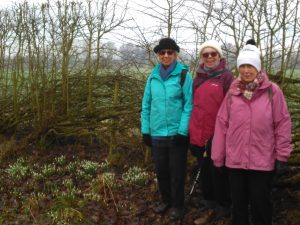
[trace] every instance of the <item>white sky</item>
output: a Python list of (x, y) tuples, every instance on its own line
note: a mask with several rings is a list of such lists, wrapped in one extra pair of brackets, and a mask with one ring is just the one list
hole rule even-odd
[[(126, 3), (128, 1), (128, 10), (126, 14), (126, 18), (134, 18), (138, 24), (139, 27), (143, 30), (145, 37), (147, 41), (152, 42), (162, 37), (155, 36), (154, 37), (155, 33), (153, 33), (151, 27), (158, 25), (156, 20), (150, 16), (146, 15), (141, 12), (138, 12), (139, 4), (143, 6), (139, 8), (143, 11), (146, 7), (151, 5), (153, 8), (153, 4), (148, 0), (117, 0), (117, 3), (120, 6), (124, 6)], [(195, 36), (194, 31), (188, 30), (183, 27), (179, 29), (178, 33), (175, 32), (172, 37), (177, 40), (181, 48), (188, 51), (195, 50)], [(108, 41), (112, 41), (118, 47), (126, 42), (126, 38), (120, 36), (119, 34), (124, 34), (129, 37), (133, 37), (135, 40), (139, 38), (135, 32), (138, 30), (125, 30), (119, 26), (116, 30), (104, 36), (104, 42)], [(3, 8), (8, 7), (17, 3), (21, 3), (25, 1), (25, 0), (0, 0), (0, 9)], [(48, 1), (46, 0), (27, 0), (28, 4), (39, 4)], [(161, 0), (160, 6), (165, 6), (166, 2), (167, 1)], [(87, 0), (75, 0), (74, 1), (84, 2)], [(48, 0), (51, 2), (56, 2), (59, 0)], [(149, 11), (150, 13), (154, 13), (154, 11)], [(188, 0), (186, 4), (190, 4)], [(116, 0), (112, 0), (114, 3)], [(127, 40), (127, 41), (131, 42), (131, 40)]]
[[(23, 0), (0, 0), (0, 10), (1, 8), (5, 8), (9, 7), (8, 8), (12, 5), (16, 4), (17, 3), (21, 3), (25, 1)], [(47, 2), (47, 0), (28, 0), (26, 1), (30, 4), (35, 3), (40, 3)]]
[[(120, 6), (125, 6), (126, 2), (128, 2), (128, 9), (126, 13), (126, 18), (134, 18), (138, 24), (141, 29), (147, 32), (149, 30), (148, 34), (144, 34), (148, 42), (152, 42), (162, 37), (158, 36), (154, 36), (151, 28), (158, 23), (153, 18), (138, 11), (139, 7), (142, 11), (148, 6), (153, 6), (149, 0), (117, 0), (117, 3)], [(125, 34), (129, 37), (131, 37), (135, 40), (138, 40), (137, 34), (132, 30), (125, 30), (121, 27), (119, 27), (112, 32), (108, 34), (104, 35), (103, 40), (105, 42), (111, 41), (118, 47), (128, 42), (132, 42), (132, 40), (129, 40), (119, 35), (120, 34)], [(178, 36), (172, 36), (172, 38), (176, 39), (182, 50), (185, 50), (189, 52), (193, 51), (195, 49), (194, 38), (194, 33), (192, 33), (187, 30), (179, 32)], [(25, 0), (0, 0), (0, 9), (8, 7), (17, 3), (23, 3)], [(39, 4), (48, 1), (46, 0), (27, 0), (28, 4)], [(166, 1), (161, 0), (161, 5), (166, 7)], [(48, 0), (51, 2), (63, 1), (61, 0)], [(75, 0), (74, 1), (84, 2), (87, 0)], [(191, 40), (189, 41), (193, 44), (187, 44), (187, 40)], [(180, 40), (184, 40), (182, 44)], [(116, 0), (112, 0), (114, 3)]]
[[(0, 7), (6, 7), (15, 3), (21, 2), (20, 3), (24, 1), (22, 0), (0, 0)], [(38, 2), (46, 2), (46, 0), (27, 0), (27, 2), (31, 3)]]

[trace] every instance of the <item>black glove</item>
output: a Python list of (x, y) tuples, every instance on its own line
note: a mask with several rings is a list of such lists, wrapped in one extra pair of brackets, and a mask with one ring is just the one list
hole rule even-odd
[(189, 141), (189, 137), (184, 135), (178, 134), (174, 136), (174, 143), (178, 145), (188, 145)]
[(203, 158), (203, 157), (205, 150), (205, 146), (200, 147), (200, 146), (195, 145), (191, 144), (189, 147), (192, 155), (197, 158)]
[(143, 134), (143, 143), (148, 146), (151, 147), (152, 145), (151, 136), (148, 134)]
[(227, 168), (224, 166), (219, 167), (213, 166), (213, 171), (215, 175), (220, 176), (224, 175), (226, 172)]
[(288, 167), (287, 162), (279, 161), (281, 160), (276, 160), (275, 165), (275, 169), (276, 175), (280, 176), (288, 172)]

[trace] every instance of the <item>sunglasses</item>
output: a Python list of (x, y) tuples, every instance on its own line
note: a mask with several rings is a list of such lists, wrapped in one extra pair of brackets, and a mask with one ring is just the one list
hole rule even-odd
[(214, 57), (215, 57), (219, 54), (216, 52), (205, 52), (207, 53), (203, 53), (202, 56), (205, 58), (209, 58), (209, 56)]
[(175, 52), (171, 50), (161, 50), (161, 52), (160, 50), (158, 54), (162, 56), (166, 54), (167, 52), (167, 55), (171, 55)]

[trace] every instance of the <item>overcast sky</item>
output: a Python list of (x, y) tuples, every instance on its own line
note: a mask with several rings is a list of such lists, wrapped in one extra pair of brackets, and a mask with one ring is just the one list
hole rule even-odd
[[(21, 0), (0, 0), (0, 5), (1, 7), (5, 7), (15, 3), (18, 2), (24, 2)], [(45, 0), (26, 0), (30, 3), (37, 2), (42, 2)]]
[[(136, 22), (127, 23), (127, 25), (131, 23), (133, 27), (137, 23), (139, 27), (143, 32), (148, 42), (153, 42), (160, 38), (153, 35), (153, 29), (157, 30), (155, 26), (160, 26), (158, 21), (149, 15), (143, 13), (147, 7), (154, 7), (149, 0), (110, 0), (113, 2), (117, 2), (118, 6), (122, 6), (118, 9), (124, 8), (125, 5), (128, 1), (128, 9), (126, 15), (126, 19), (134, 19)], [(103, 36), (104, 43), (109, 41), (114, 42), (117, 47), (119, 47), (123, 44), (126, 44), (126, 41), (131, 42), (135, 42), (138, 37), (138, 30), (133, 30), (126, 28), (126, 31), (123, 27), (119, 27), (115, 30)], [(195, 49), (194, 38), (194, 33), (182, 27), (179, 32), (173, 35), (172, 38), (176, 39), (180, 45), (182, 49), (185, 49), (187, 51), (191, 51)], [(17, 3), (21, 3), (25, 1), (25, 0), (0, 0), (0, 8), (8, 7)], [(27, 0), (28, 4), (39, 4), (48, 1), (46, 0)], [(160, 6), (167, 8), (167, 1), (163, 0), (158, 0), (155, 2), (159, 2)], [(131, 37), (134, 39), (132, 40), (123, 37), (119, 35), (126, 35), (126, 37)], [(63, 0), (50, 0), (50, 4), (51, 3)], [(79, 2), (86, 2), (86, 0), (73, 0)], [(148, 13), (155, 13), (150, 8)], [(190, 4), (187, 0), (186, 4)]]
[[(116, 1), (119, 6), (121, 6), (120, 9), (124, 7), (127, 1), (128, 1), (128, 9), (126, 15), (126, 19), (135, 19), (135, 22), (132, 22), (133, 27), (137, 23), (143, 34), (149, 43), (161, 38), (154, 35), (153, 30), (157, 30), (156, 26), (160, 26), (159, 21), (150, 15), (144, 14), (145, 8), (150, 14), (155, 12), (150, 9), (146, 9), (147, 7), (153, 7), (149, 0), (117, 0), (112, 0), (112, 3)], [(115, 43), (118, 48), (123, 44), (126, 44), (126, 41), (133, 43), (139, 38), (139, 34), (137, 29), (133, 29), (133, 30), (126, 28), (126, 31), (123, 27), (119, 27), (115, 30), (103, 36), (104, 43), (110, 41)], [(179, 31), (173, 34), (172, 38), (176, 39), (181, 47), (181, 49), (190, 52), (195, 50), (195, 35), (193, 30), (185, 29), (184, 27), (180, 27)], [(25, 1), (25, 0), (0, 0), (0, 8), (8, 7), (17, 3), (21, 3)], [(48, 1), (46, 0), (27, 0), (28, 4), (39, 4)], [(159, 2), (160, 6), (163, 6), (167, 8), (167, 1), (163, 0), (158, 0), (155, 2)], [(126, 35), (126, 37), (132, 37), (132, 40), (131, 40), (119, 35)], [(73, 0), (80, 2), (86, 2), (86, 0)], [(57, 0), (50, 0), (50, 3), (57, 2)], [(186, 4), (191, 4), (188, 0)], [(138, 10), (140, 7), (140, 11)]]

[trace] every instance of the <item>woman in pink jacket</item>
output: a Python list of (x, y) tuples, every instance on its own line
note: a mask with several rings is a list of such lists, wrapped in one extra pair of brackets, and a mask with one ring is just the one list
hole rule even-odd
[(221, 106), (216, 120), (215, 131), (212, 147), (212, 159), (215, 166), (220, 167), (225, 166), (229, 168), (229, 174), (232, 202), (232, 225), (249, 225), (248, 210), (248, 204), (250, 204), (251, 213), (253, 225), (272, 225), (272, 212), (271, 191), (272, 181), (275, 169), (279, 170), (287, 167), (287, 162), (292, 150), (291, 145), (291, 119), (283, 93), (277, 85), (269, 81), (267, 76), (261, 69), (260, 53), (258, 49), (255, 45), (255, 41), (250, 39), (240, 53), (237, 59), (237, 65), (239, 72), (239, 76), (232, 84)]

